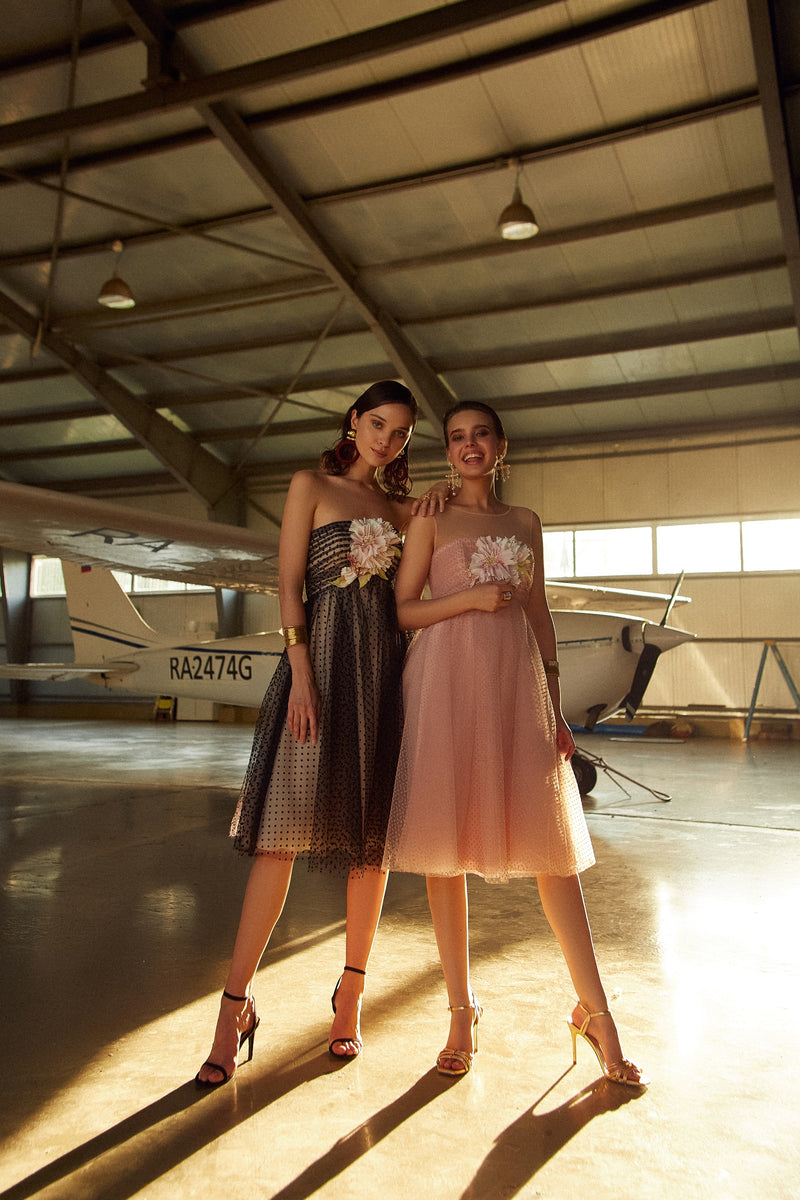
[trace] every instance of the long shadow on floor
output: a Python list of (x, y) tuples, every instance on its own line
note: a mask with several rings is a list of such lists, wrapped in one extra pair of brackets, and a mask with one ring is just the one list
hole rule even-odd
[(193, 1079), (60, 1157), (0, 1193), (0, 1200), (25, 1200), (60, 1182), (89, 1200), (126, 1200), (197, 1152), (302, 1085), (338, 1069), (315, 1045), (284, 1071), (279, 1068), (260, 1078), (251, 1078), (240, 1090), (237, 1079), (219, 1090), (200, 1090)]
[[(315, 1049), (298, 1064), (284, 1071), (273, 1072), (238, 1091), (235, 1082), (216, 1092), (200, 1092), (192, 1080), (1, 1192), (0, 1200), (26, 1200), (53, 1185), (66, 1184), (87, 1200), (126, 1200), (209, 1144), (306, 1083), (347, 1066), (332, 1066), (328, 1053), (320, 1054)], [(401, 1096), (343, 1138), (274, 1196), (272, 1200), (303, 1200), (368, 1152), (372, 1147), (446, 1090), (455, 1081), (444, 1081), (432, 1070)]]
[(543, 1113), (535, 1112), (547, 1096), (569, 1073), (570, 1068), (555, 1084), (500, 1135), (470, 1184), (461, 1194), (460, 1200), (496, 1200), (497, 1196), (510, 1197), (516, 1195), (568, 1142), (585, 1128), (595, 1117), (615, 1110), (643, 1095), (642, 1091), (620, 1086), (601, 1078), (555, 1108)]
[(305, 1200), (351, 1166), (404, 1123), (456, 1083), (456, 1079), (445, 1079), (432, 1068), (404, 1093), (342, 1138), (291, 1182), (272, 1196), (270, 1200)]

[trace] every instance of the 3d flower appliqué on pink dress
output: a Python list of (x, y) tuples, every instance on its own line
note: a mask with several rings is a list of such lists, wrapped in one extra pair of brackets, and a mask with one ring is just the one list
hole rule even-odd
[(538, 646), (525, 612), (532, 580), (532, 514), (526, 508), (510, 508), (500, 515), (470, 513), (453, 507), (437, 518), (436, 542), (429, 575), (430, 594), (437, 598), (492, 579), (507, 582), (514, 595), (508, 606), (495, 613), (470, 611), (417, 632), (407, 655), (403, 676), (405, 721), (383, 865), (393, 870), (447, 876), (471, 871), (493, 881), (538, 874), (566, 875), (581, 871), (595, 862), (573, 769), (562, 760), (557, 749), (555, 719)]

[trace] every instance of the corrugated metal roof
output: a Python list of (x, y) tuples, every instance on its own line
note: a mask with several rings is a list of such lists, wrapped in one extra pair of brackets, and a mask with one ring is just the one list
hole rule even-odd
[[(451, 394), (497, 404), (518, 446), (589, 445), (616, 438), (670, 439), (699, 432), (785, 427), (800, 415), (798, 213), (786, 190), (800, 158), (796, 96), (800, 53), (787, 33), (792, 0), (694, 0), (660, 4), (596, 0), (523, 4), (494, 0), (376, 5), (368, 0), (202, 0), (154, 6), (149, 27), (135, 6), (100, 0), (84, 8), (80, 30), (69, 28), (70, 6), (44, 2), (8, 18), (0, 66), (0, 476), (94, 494), (186, 487), (213, 504), (219, 474), (204, 479), (202, 451), (227, 468), (234, 488), (282, 484), (290, 467), (313, 459), (352, 398), (376, 377), (404, 378), (425, 410), (414, 445), (417, 462), (438, 456), (437, 419)], [(541, 228), (537, 238), (513, 244), (501, 240), (495, 224), (517, 181)], [(96, 305), (97, 292), (116, 266), (136, 297), (135, 309), (111, 312)], [(192, 452), (192, 479), (173, 438), (175, 428)]]

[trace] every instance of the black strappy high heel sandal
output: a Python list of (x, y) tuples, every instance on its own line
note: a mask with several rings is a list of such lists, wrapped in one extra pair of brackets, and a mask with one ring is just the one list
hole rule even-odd
[[(213, 1089), (228, 1083), (234, 1077), (238, 1064), (238, 1055), (237, 1062), (230, 1074), (220, 1065), (208, 1060), (201, 1066), (200, 1071), (206, 1066), (220, 1073), (223, 1077), (218, 1080), (201, 1080), (198, 1073), (194, 1079), (199, 1087)], [(249, 1028), (239, 1035), (239, 1052), (246, 1041), (248, 1045), (248, 1062), (253, 1059), (255, 1033), (260, 1021), (253, 1005), (253, 1021)], [(223, 989), (223, 998), (239, 1003), (247, 1003), (251, 996), (240, 997), (234, 995)]]
[[(356, 1058), (364, 1048), (360, 1035), (360, 1014), (362, 997), (359, 997), (357, 1011), (355, 1036), (334, 1038), (329, 1042), (328, 1049), (330, 1056), (338, 1060), (347, 1060)], [(338, 1053), (334, 1050), (334, 1046), (352, 1044), (357, 1047), (355, 1054)], [(336, 997), (343, 978), (342, 974), (337, 982), (331, 998), (331, 1003), (334, 1014), (336, 1013)], [(344, 970), (365, 976), (366, 972), (358, 968), (346, 965)]]

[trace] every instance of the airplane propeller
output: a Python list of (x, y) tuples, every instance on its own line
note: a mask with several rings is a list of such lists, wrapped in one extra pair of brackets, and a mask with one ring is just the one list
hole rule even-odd
[(630, 689), (623, 702), (628, 720), (633, 719), (652, 676), (656, 662), (661, 653), (661, 649), (657, 645), (646, 643), (643, 648), (638, 659)]
[[(660, 646), (655, 641), (646, 641), (638, 659), (630, 689), (623, 702), (628, 721), (634, 718), (654, 671), (657, 660), (665, 646)], [(664, 628), (678, 595), (684, 576), (682, 571), (674, 586), (662, 618), (658, 628)]]

